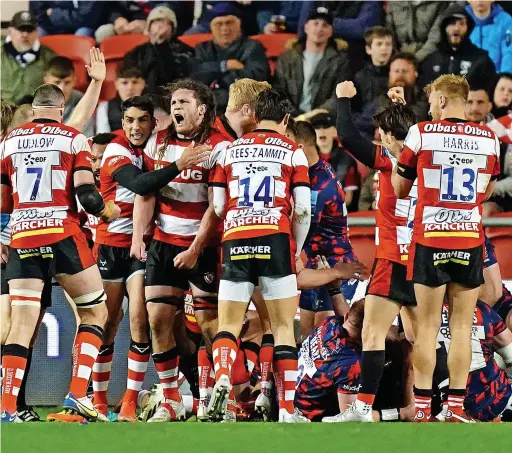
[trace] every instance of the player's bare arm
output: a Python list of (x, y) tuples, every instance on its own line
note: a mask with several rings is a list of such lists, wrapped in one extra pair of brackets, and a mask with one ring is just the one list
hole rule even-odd
[(137, 195), (135, 199), (133, 211), (133, 229), (132, 244), (130, 252), (130, 256), (141, 260), (145, 260), (146, 248), (143, 238), (145, 233), (152, 222), (155, 208), (156, 196), (154, 195), (141, 196)]
[(414, 180), (409, 179), (402, 176), (397, 173), (400, 166), (399, 162), (398, 164), (393, 167), (392, 175), (391, 179), (395, 194), (399, 198), (405, 198), (409, 195), (411, 187), (413, 186)]

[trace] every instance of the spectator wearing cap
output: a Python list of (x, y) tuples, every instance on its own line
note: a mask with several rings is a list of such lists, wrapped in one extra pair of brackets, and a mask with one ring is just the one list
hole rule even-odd
[(423, 87), (441, 75), (452, 73), (470, 78), (479, 77), (485, 77), (492, 78), (496, 71), (494, 64), (485, 50), (480, 49), (471, 42), (470, 37), (475, 25), (474, 21), (464, 7), (458, 4), (453, 4), (446, 9), (440, 25), (441, 40), (435, 51), (425, 58), (420, 66), (420, 80), (419, 85)]
[(117, 35), (138, 34), (144, 33), (146, 29), (146, 20), (151, 10), (157, 6), (166, 6), (173, 10), (179, 19), (177, 27), (176, 35), (179, 36), (191, 25), (193, 17), (193, 7), (190, 2), (181, 1), (157, 1), (112, 1), (106, 2), (104, 14), (107, 16), (107, 23), (102, 25), (96, 30), (95, 35), (96, 41), (100, 43), (107, 38)]
[(475, 22), (475, 26), (470, 35), (471, 42), (478, 47), (487, 51), (496, 68), (497, 72), (512, 72), (512, 16), (505, 11), (501, 6), (491, 1), (471, 0), (466, 7), (466, 10)]
[(177, 20), (173, 11), (166, 6), (158, 6), (149, 13), (146, 23), (147, 27), (146, 32), (149, 36), (150, 42), (140, 45), (128, 53), (124, 59), (124, 67), (140, 68), (146, 82), (146, 86), (150, 92), (155, 92), (161, 87), (175, 80), (189, 75), (190, 67), (194, 54), (194, 50), (175, 38), (175, 31), (177, 27)]
[(51, 49), (40, 45), (38, 38), (37, 23), (34, 16), (27, 11), (21, 11), (14, 15), (8, 28), (7, 36), (1, 47), (1, 97), (4, 102), (15, 103), (24, 96), (33, 93), (37, 87), (43, 83), (43, 78), (46, 66), (55, 55)]
[(280, 1), (267, 2), (269, 1), (258, 2), (259, 9), (257, 13), (257, 17), (259, 32), (265, 34), (288, 33), (297, 33), (298, 29), (298, 24), (302, 7), (302, 3), (297, 1), (292, 1), (282, 0)]
[(101, 22), (105, 2), (95, 1), (42, 1), (30, 0), (29, 7), (31, 14), (37, 19), (39, 34), (41, 36), (57, 34), (75, 34), (81, 36), (87, 36), (94, 37), (94, 31)]
[(330, 114), (320, 113), (311, 118), (310, 122), (315, 129), (320, 158), (330, 163), (334, 170), (337, 178), (345, 192), (345, 203), (349, 212), (357, 211), (360, 180), (355, 159), (342, 147), (337, 135), (334, 118)]
[(227, 105), (229, 86), (238, 79), (247, 78), (265, 82), (270, 76), (270, 70), (264, 48), (261, 44), (242, 35), (241, 24), (241, 13), (237, 5), (226, 2), (216, 4), (212, 11), (211, 30), (213, 39), (199, 44), (195, 47), (195, 55), (196, 59), (195, 70), (192, 77), (210, 86), (214, 91), (216, 98), (219, 113), (224, 111)]
[(308, 119), (321, 111), (325, 111), (334, 115), (336, 111), (336, 100), (335, 89), (337, 83), (350, 78), (350, 66), (347, 53), (341, 50), (333, 36), (332, 17), (326, 8), (320, 7), (311, 13), (305, 25), (305, 34), (287, 51), (278, 58), (275, 73), (275, 84), (287, 94), (295, 109), (295, 114), (302, 114), (301, 119)]

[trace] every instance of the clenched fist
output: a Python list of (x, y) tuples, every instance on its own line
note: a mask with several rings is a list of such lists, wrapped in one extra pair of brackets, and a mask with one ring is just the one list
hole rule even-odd
[(353, 98), (357, 93), (356, 87), (352, 81), (345, 81), (340, 83), (339, 83), (336, 88), (336, 96), (339, 98)]

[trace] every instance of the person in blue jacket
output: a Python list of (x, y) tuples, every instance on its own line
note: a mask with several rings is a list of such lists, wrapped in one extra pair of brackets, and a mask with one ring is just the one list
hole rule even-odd
[(496, 72), (512, 72), (512, 16), (508, 13), (499, 5), (491, 1), (471, 0), (465, 8), (475, 22), (475, 26), (470, 35), (471, 42), (478, 47), (487, 51), (496, 68)]

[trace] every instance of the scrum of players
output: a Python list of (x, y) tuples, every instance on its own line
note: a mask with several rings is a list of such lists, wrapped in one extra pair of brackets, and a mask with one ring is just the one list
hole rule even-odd
[[(25, 389), (33, 348), (45, 310), (51, 305), (52, 284), (59, 283), (76, 312), (77, 331), (72, 350), (72, 376), (62, 411), (48, 416), (49, 421), (71, 423), (111, 421), (161, 423), (184, 420), (193, 413), (200, 422), (277, 421), (285, 423), (406, 421), (467, 423), (500, 420), (503, 413), (512, 408), (512, 295), (503, 287), (492, 244), (484, 237), (480, 210), (499, 172), (499, 141), (489, 128), (465, 120), (464, 108), (469, 88), (464, 78), (446, 74), (427, 87), (433, 120), (418, 124), (399, 87), (389, 90), (390, 106), (375, 117), (381, 140), (377, 145), (359, 135), (351, 119), (350, 100), (357, 92), (351, 81), (338, 84), (337, 135), (362, 163), (380, 172), (376, 217), (376, 255), (364, 299), (354, 301), (355, 288), (368, 272), (350, 243), (344, 193), (330, 165), (317, 154), (315, 130), (309, 123), (291, 119), (291, 103), (267, 83), (242, 78), (232, 85), (226, 115), (216, 116), (214, 95), (207, 86), (186, 78), (166, 87), (171, 106), (170, 123), (156, 126), (153, 103), (146, 95), (130, 98), (122, 104), (123, 130), (86, 139), (80, 132), (99, 100), (98, 88), (88, 91), (67, 124), (62, 123), (64, 99), (59, 87), (46, 84), (35, 90), (33, 104), (20, 113), (2, 105), (1, 179), (2, 219), (2, 383), (1, 422), (14, 423), (40, 420), (35, 410), (26, 404)], [(128, 297), (131, 340), (128, 354), (126, 391), (114, 414), (107, 407), (116, 333), (123, 315), (123, 296)], [(104, 80), (103, 54), (92, 48), (89, 73), (93, 80)], [(142, 386), (151, 359), (160, 381), (148, 391)], [(186, 378), (193, 397), (179, 393)], [(300, 330), (294, 332), (294, 321), (300, 305)]]

